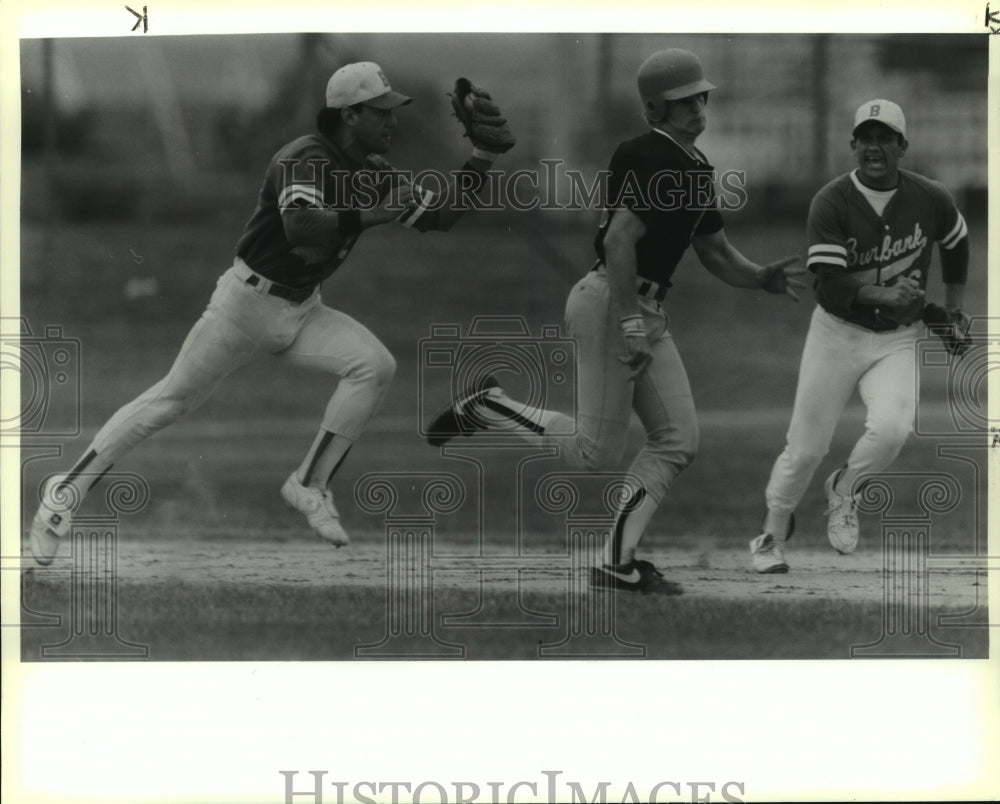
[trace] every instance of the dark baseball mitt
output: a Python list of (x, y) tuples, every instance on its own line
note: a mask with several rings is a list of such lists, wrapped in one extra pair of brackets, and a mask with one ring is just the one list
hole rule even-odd
[(508, 152), (516, 143), (516, 139), (509, 127), (506, 119), (487, 91), (474, 86), (467, 78), (458, 78), (455, 84), (454, 91), (449, 94), (455, 115), (461, 123), (474, 147), (495, 154)]
[(966, 353), (972, 344), (972, 339), (969, 332), (971, 324), (971, 317), (960, 311), (949, 311), (935, 304), (926, 304), (923, 313), (923, 320), (930, 332), (940, 337), (950, 355), (960, 357)]

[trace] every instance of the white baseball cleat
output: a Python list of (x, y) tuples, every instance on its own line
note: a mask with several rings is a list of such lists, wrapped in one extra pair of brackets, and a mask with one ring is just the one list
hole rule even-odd
[(762, 533), (749, 543), (750, 549), (752, 566), (755, 571), (762, 574), (788, 573), (789, 566), (785, 560), (783, 552), (783, 541), (776, 540), (770, 533)]
[(75, 489), (71, 486), (58, 488), (59, 484), (65, 479), (66, 475), (56, 475), (49, 479), (43, 490), (41, 502), (30, 527), (29, 534), (30, 549), (37, 564), (44, 566), (50, 565), (57, 554), (62, 540), (69, 534), (75, 498)]
[(785, 560), (783, 550), (784, 543), (791, 537), (795, 530), (795, 517), (793, 512), (789, 518), (785, 535), (783, 539), (777, 539), (770, 533), (764, 532), (750, 542), (751, 563), (754, 570), (762, 574), (770, 574), (785, 573), (789, 572), (789, 566)]
[(331, 490), (304, 486), (298, 480), (296, 472), (293, 472), (286, 481), (281, 490), (281, 495), (287, 504), (304, 515), (319, 537), (339, 548), (349, 544), (350, 539), (340, 522), (339, 514), (334, 504)]
[(828, 503), (826, 511), (828, 516), (827, 535), (830, 544), (839, 554), (846, 555), (855, 552), (859, 539), (859, 523), (857, 513), (857, 498), (852, 495), (843, 496), (835, 491), (834, 487), (841, 470), (837, 470), (828, 477), (824, 487)]

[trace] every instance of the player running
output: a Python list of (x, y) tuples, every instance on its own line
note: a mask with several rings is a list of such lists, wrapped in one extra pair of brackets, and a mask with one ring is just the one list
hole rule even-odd
[[(853, 553), (860, 537), (856, 503), (859, 477), (885, 470), (897, 456), (914, 425), (917, 379), (915, 344), (923, 321), (935, 326), (953, 355), (966, 349), (969, 318), (961, 312), (969, 258), (967, 226), (944, 185), (897, 166), (908, 148), (904, 114), (898, 104), (878, 98), (862, 104), (855, 113), (852, 145), (858, 168), (829, 182), (813, 199), (808, 216), (808, 267), (814, 274), (817, 301), (803, 351), (795, 401), (785, 449), (774, 464), (766, 490), (767, 513), (761, 534), (750, 542), (752, 567), (759, 573), (788, 572), (782, 546), (794, 530), (794, 512), (821, 460), (826, 456), (839, 416), (856, 385), (867, 408), (866, 429), (843, 465), (826, 479), (828, 541), (841, 554)], [(939, 244), (946, 311), (924, 302), (933, 241)]]
[(563, 446), (573, 462), (592, 471), (616, 466), (624, 450), (632, 409), (637, 413), (646, 430), (646, 443), (627, 471), (632, 481), (599, 565), (591, 568), (591, 586), (648, 593), (679, 594), (682, 587), (665, 579), (650, 562), (635, 559), (640, 539), (675, 478), (690, 464), (698, 448), (698, 425), (687, 375), (670, 332), (662, 305), (678, 263), (691, 244), (703, 265), (724, 282), (742, 288), (761, 288), (797, 299), (796, 289), (806, 286), (794, 277), (805, 269), (790, 269), (795, 256), (764, 266), (751, 262), (727, 241), (715, 195), (713, 167), (694, 143), (706, 127), (705, 109), (709, 91), (716, 87), (705, 79), (700, 59), (688, 51), (673, 49), (655, 53), (641, 65), (636, 81), (651, 130), (619, 145), (611, 159), (607, 212), (596, 237), (597, 260), (591, 271), (573, 287), (566, 305), (566, 325), (578, 348), (578, 427), (563, 413), (531, 408), (508, 398), (491, 376), (468, 390), (428, 426), (429, 442), (438, 446), (454, 435), (481, 429), (518, 427), (527, 439)]
[(349, 544), (330, 490), (330, 482), (383, 399), (395, 372), (395, 359), (374, 334), (349, 316), (322, 304), (319, 285), (343, 264), (364, 230), (396, 221), (421, 232), (450, 229), (470, 203), (461, 193), (478, 191), (494, 158), (514, 145), (514, 138), (489, 96), (460, 79), (452, 102), (466, 102), (459, 117), (475, 146), (443, 198), (413, 185), (382, 157), (390, 148), (397, 121), (394, 111), (412, 100), (393, 89), (377, 63), (361, 62), (340, 67), (327, 82), (325, 104), (317, 116), (318, 133), (296, 138), (278, 151), (268, 165), (255, 209), (237, 245), (235, 263), (221, 277), (205, 311), (190, 332), (167, 376), (112, 416), (69, 472), (49, 479), (30, 529), (30, 547), (38, 564), (49, 565), (69, 531), (72, 513), (99, 478), (139, 443), (201, 404), (224, 376), (266, 353), (294, 366), (335, 375), (340, 379), (312, 444), (298, 468), (289, 475), (280, 492), (286, 503), (303, 514), (320, 538), (338, 547)]

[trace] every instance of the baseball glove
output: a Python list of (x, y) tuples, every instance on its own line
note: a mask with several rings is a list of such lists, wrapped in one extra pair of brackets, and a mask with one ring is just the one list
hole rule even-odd
[(971, 317), (960, 311), (949, 311), (935, 304), (926, 304), (923, 313), (923, 320), (931, 333), (940, 337), (950, 355), (960, 357), (966, 353), (972, 344), (972, 339), (969, 332), (971, 324)]
[(495, 154), (506, 153), (516, 144), (516, 140), (499, 108), (493, 101), (489, 93), (475, 86), (467, 78), (458, 78), (455, 83), (454, 91), (449, 95), (455, 115), (461, 123), (474, 147)]

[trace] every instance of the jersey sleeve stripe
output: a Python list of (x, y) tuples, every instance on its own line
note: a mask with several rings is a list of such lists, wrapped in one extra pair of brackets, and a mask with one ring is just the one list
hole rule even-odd
[(966, 236), (968, 231), (966, 222), (960, 213), (957, 222), (949, 234), (940, 241), (941, 248), (948, 250), (955, 248), (959, 241)]
[(279, 195), (278, 205), (281, 210), (288, 207), (294, 202), (300, 200), (304, 200), (311, 206), (323, 208), (322, 197), (318, 189), (311, 185), (293, 185), (286, 186)]
[(808, 250), (807, 267), (811, 267), (819, 264), (828, 264), (843, 268), (847, 268), (847, 251), (845, 247), (832, 244), (818, 244), (811, 246)]
[(807, 269), (820, 264), (826, 264), (835, 266), (841, 268), (847, 268), (847, 263), (846, 258), (834, 256), (827, 254), (816, 254), (808, 257), (807, 262)]
[(401, 214), (397, 220), (404, 226), (408, 228), (413, 227), (422, 216), (428, 211), (428, 207), (433, 204), (436, 198), (436, 194), (431, 191), (416, 186), (413, 188), (419, 191), (420, 197), (415, 207), (406, 210)]
[(808, 253), (810, 256), (817, 253), (825, 253), (846, 258), (847, 254), (847, 248), (833, 244), (817, 244), (809, 247)]

